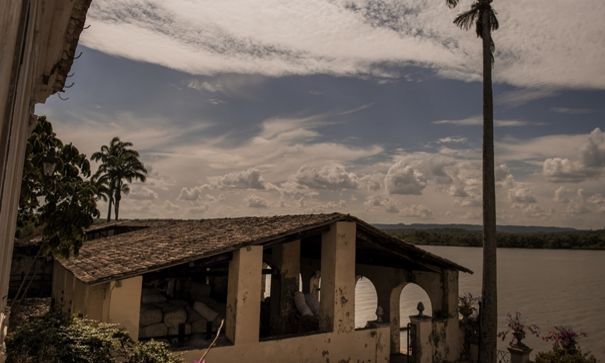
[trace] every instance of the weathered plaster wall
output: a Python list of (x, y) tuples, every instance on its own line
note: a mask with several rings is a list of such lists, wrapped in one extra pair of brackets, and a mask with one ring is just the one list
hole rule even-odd
[(262, 271), (262, 246), (248, 246), (235, 251), (229, 265), (228, 280), (228, 288), (226, 312), (225, 333), (228, 339), (237, 344), (244, 343), (253, 343), (258, 342), (260, 325), (260, 299)]
[(319, 327), (323, 331), (335, 331), (339, 333), (354, 331), (355, 296), (355, 258), (356, 236), (356, 224), (352, 222), (337, 222), (330, 226), (329, 231), (322, 233), (321, 270), (320, 311)]
[(53, 276), (52, 296), (57, 308), (67, 313), (81, 315), (91, 319), (117, 323), (126, 328), (133, 339), (138, 339), (139, 333), (139, 321), (142, 285), (142, 276), (91, 286), (80, 281), (72, 274), (55, 261)]
[[(213, 363), (252, 362), (308, 363), (339, 363), (343, 362), (352, 363), (389, 363), (389, 328), (385, 326), (381, 328), (357, 330), (345, 334), (331, 333), (324, 333), (284, 339), (265, 341), (255, 344), (237, 344), (233, 346), (216, 347), (211, 350), (206, 360)], [(190, 362), (201, 357), (203, 350), (183, 351), (183, 362)]]
[(139, 325), (141, 300), (142, 282), (142, 276), (135, 277), (111, 282), (109, 288), (109, 304), (108, 321), (118, 323), (122, 326), (127, 329), (131, 337), (136, 340), (139, 336)]

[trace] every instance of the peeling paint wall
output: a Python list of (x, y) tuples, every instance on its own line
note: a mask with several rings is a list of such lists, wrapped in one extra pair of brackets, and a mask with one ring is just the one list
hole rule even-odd
[[(260, 342), (255, 344), (239, 344), (232, 346), (217, 347), (212, 349), (206, 358), (207, 362), (218, 363), (247, 362), (311, 363), (389, 363), (389, 326), (384, 326), (379, 328), (358, 330), (345, 334), (327, 333)], [(203, 350), (182, 351), (184, 362), (190, 362), (201, 357)]]

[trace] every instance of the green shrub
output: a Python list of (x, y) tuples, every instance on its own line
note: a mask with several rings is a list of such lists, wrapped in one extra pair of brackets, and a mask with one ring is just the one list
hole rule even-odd
[(535, 363), (598, 363), (595, 357), (587, 353), (583, 353), (579, 350), (573, 353), (566, 352), (561, 349), (555, 349), (549, 352), (542, 352), (537, 354), (536, 357)]
[(128, 361), (128, 363), (180, 363), (179, 359), (167, 349), (167, 344), (151, 340), (144, 343), (139, 343), (134, 346), (133, 352)]
[(7, 363), (37, 363), (41, 362), (56, 363), (97, 363), (101, 362), (114, 363), (175, 363), (179, 362), (178, 358), (170, 352), (165, 344), (157, 342), (138, 343), (132, 340), (125, 330), (114, 324), (103, 323), (91, 320), (74, 317), (69, 317), (56, 312), (51, 312), (41, 317), (34, 318), (19, 327), (7, 337)]

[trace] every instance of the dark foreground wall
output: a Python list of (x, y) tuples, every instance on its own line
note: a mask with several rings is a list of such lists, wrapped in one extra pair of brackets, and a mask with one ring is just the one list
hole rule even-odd
[[(51, 297), (52, 279), (53, 265), (51, 257), (41, 257), (35, 258), (38, 249), (37, 246), (20, 246), (16, 245), (13, 252), (8, 295), (10, 299), (14, 298), (22, 282), (26, 279), (25, 284), (30, 284), (27, 293), (27, 297)], [(32, 263), (34, 265), (32, 270)]]

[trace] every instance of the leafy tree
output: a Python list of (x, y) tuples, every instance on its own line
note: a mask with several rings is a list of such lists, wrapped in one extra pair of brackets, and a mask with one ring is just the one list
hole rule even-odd
[(103, 145), (100, 151), (93, 154), (92, 159), (101, 163), (93, 179), (97, 181), (103, 187), (99, 187), (103, 190), (102, 196), (108, 201), (108, 208), (107, 221), (111, 221), (111, 212), (113, 204), (115, 215), (115, 220), (118, 220), (120, 203), (122, 194), (126, 194), (130, 191), (128, 183), (132, 183), (135, 180), (146, 181), (147, 170), (139, 159), (139, 153), (130, 147), (134, 145), (130, 142), (122, 142), (118, 137), (114, 137), (108, 145)]
[[(483, 63), (483, 221), (484, 229), (483, 262), (482, 306), (481, 319), (481, 341), (480, 362), (496, 362), (497, 352), (497, 283), (496, 268), (497, 264), (496, 249), (496, 208), (494, 162), (493, 125), (493, 105), (492, 68), (494, 61), (494, 52), (495, 48), (491, 32), (498, 29), (499, 25), (495, 10), (491, 7), (492, 0), (475, 0), (470, 9), (460, 14), (455, 18), (454, 23), (461, 28), (467, 30), (474, 26), (477, 36), (482, 39)], [(456, 7), (460, 0), (446, 0), (448, 7)]]
[(148, 342), (136, 342), (131, 339), (126, 331), (114, 324), (104, 323), (72, 316), (65, 316), (60, 312), (52, 311), (43, 316), (32, 318), (20, 326), (7, 337), (7, 363), (27, 363), (38, 362), (61, 363), (87, 363), (96, 362), (119, 363), (176, 363), (180, 361), (176, 355), (170, 352), (166, 344), (152, 341)]
[(99, 214), (96, 205), (97, 187), (88, 179), (91, 173), (89, 162), (84, 154), (80, 153), (72, 143), (64, 145), (56, 136), (50, 123), (45, 116), (41, 116), (28, 141), (25, 160), (18, 215), (18, 228), (17, 237), (26, 238), (29, 225), (42, 230), (42, 242), (39, 254), (53, 254), (65, 257), (77, 252), (86, 237), (85, 231)]

